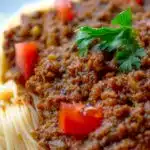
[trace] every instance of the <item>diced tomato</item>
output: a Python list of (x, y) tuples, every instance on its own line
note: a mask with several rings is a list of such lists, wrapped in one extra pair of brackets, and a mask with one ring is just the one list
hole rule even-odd
[[(142, 5), (144, 4), (144, 0), (133, 0), (136, 1), (137, 4)], [(128, 2), (134, 1), (132, 0), (128, 0)]]
[(144, 1), (142, 0), (136, 0), (137, 3), (141, 5), (143, 5)]
[(97, 128), (100, 127), (102, 120), (103, 117), (102, 110), (101, 108), (89, 107), (87, 107), (82, 104), (70, 104), (62, 103), (60, 108), (59, 117), (59, 126), (61, 130), (64, 134), (73, 135), (77, 136), (82, 135), (86, 135), (93, 131)]
[(69, 0), (56, 0), (56, 5), (55, 3), (56, 7), (56, 8), (58, 16), (61, 20), (65, 22), (70, 21), (74, 18), (74, 14), (72, 4), (73, 3)]
[(20, 71), (24, 77), (26, 81), (31, 75), (32, 75), (35, 64), (37, 61), (38, 54), (37, 53), (37, 46), (35, 42), (25, 42), (23, 43), (19, 43), (15, 44), (16, 60), (16, 65), (20, 70)]

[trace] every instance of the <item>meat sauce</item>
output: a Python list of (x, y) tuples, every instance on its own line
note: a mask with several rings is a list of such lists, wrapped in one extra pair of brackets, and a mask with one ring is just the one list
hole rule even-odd
[[(60, 150), (64, 150), (68, 149), (73, 150), (150, 150), (150, 12), (145, 11), (143, 7), (132, 1), (127, 4), (125, 2), (114, 0), (83, 0), (80, 4), (73, 3), (73, 7), (75, 15), (74, 20), (65, 23), (59, 20), (56, 11), (35, 12), (34, 14), (21, 16), (22, 21), (20, 26), (17, 27), (5, 32), (4, 51), (10, 63), (10, 69), (5, 75), (5, 80), (14, 79), (18, 82), (20, 82), (20, 73), (15, 65), (15, 51), (14, 44), (19, 42), (30, 41), (36, 41), (38, 44), (38, 62), (35, 66), (33, 75), (26, 81), (25, 86), (27, 90), (36, 94), (39, 98), (38, 108), (40, 119), (40, 126), (35, 132), (36, 138), (40, 145), (46, 150), (52, 149)], [(101, 52), (97, 52), (92, 49), (86, 58), (82, 58), (78, 56), (77, 48), (74, 42), (76, 29), (80, 26), (89, 25), (87, 26), (95, 27), (110, 26), (111, 19), (118, 13), (129, 6), (133, 9), (134, 27), (139, 31), (139, 39), (142, 45), (146, 50), (147, 54), (141, 61), (142, 65), (140, 70), (134, 70), (131, 72), (126, 74), (118, 72), (118, 67), (111, 55)], [(80, 138), (73, 136), (62, 134), (58, 125), (58, 114), (61, 102), (70, 103), (81, 103), (94, 106), (99, 105), (103, 108), (103, 114), (104, 116), (102, 124), (94, 131), (84, 137)]]

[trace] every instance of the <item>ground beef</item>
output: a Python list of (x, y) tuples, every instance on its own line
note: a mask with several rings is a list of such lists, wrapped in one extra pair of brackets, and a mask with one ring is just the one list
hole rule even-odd
[[(80, 58), (77, 52), (77, 48), (74, 44), (75, 33), (74, 32), (79, 26), (88, 25), (93, 27), (110, 26), (111, 19), (119, 12), (128, 6), (123, 1), (113, 0), (84, 0), (79, 4), (73, 4), (74, 9), (76, 16), (73, 21), (67, 23), (63, 23), (57, 18), (55, 10), (46, 12), (37, 12), (31, 15), (23, 15), (21, 25), (17, 27), (5, 32), (4, 50), (10, 63), (10, 68), (5, 76), (6, 80), (10, 79), (14, 79), (20, 82), (20, 74), (16, 68), (14, 58), (15, 56), (14, 43), (25, 41), (35, 41), (38, 43), (39, 53), (39, 60), (34, 70), (34, 73), (25, 84), (26, 89), (31, 92), (36, 93), (40, 100), (38, 108), (40, 119), (40, 126), (35, 132), (39, 144), (46, 150), (63, 150), (67, 149), (74, 150), (150, 150), (150, 66), (150, 12), (146, 12), (144, 8), (131, 1), (130, 5), (134, 13), (134, 25), (139, 33), (139, 40), (143, 47), (145, 47), (147, 54), (142, 60), (142, 65), (140, 70), (134, 70), (128, 74), (118, 73), (118, 67), (113, 58), (110, 54), (102, 52), (96, 52), (93, 47), (86, 58)], [(94, 106), (98, 104), (103, 107), (104, 113), (104, 119), (102, 125), (83, 139), (78, 139), (72, 136), (67, 136), (61, 133), (58, 127), (58, 115), (59, 107), (61, 102), (66, 102), (70, 103), (77, 102), (94, 105)]]

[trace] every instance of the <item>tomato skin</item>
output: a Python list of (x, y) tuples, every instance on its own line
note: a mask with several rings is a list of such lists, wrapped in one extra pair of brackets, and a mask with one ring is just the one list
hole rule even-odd
[(26, 81), (31, 75), (32, 75), (35, 64), (37, 61), (38, 56), (37, 51), (37, 47), (36, 43), (32, 42), (26, 42), (22, 43), (19, 43), (15, 44), (16, 60), (16, 65), (20, 70), (20, 71), (24, 77)]
[[(142, 5), (144, 4), (144, 0), (133, 0), (135, 1), (136, 1), (137, 4)], [(132, 0), (128, 0), (128, 2), (131, 2)]]
[(136, 1), (139, 5), (143, 5), (144, 1), (142, 0), (136, 0)]
[(74, 14), (72, 4), (70, 0), (56, 0), (55, 6), (56, 5), (57, 14), (61, 21), (62, 20), (64, 22), (70, 21), (73, 20), (74, 16)]
[(101, 125), (102, 118), (103, 118), (102, 114), (102, 110), (101, 108), (97, 108), (91, 107), (88, 111), (88, 106), (86, 111), (86, 107), (82, 104), (70, 104), (62, 103), (61, 106), (59, 114), (59, 126), (61, 130), (64, 134), (73, 135), (77, 136), (82, 135), (86, 135), (93, 131)]

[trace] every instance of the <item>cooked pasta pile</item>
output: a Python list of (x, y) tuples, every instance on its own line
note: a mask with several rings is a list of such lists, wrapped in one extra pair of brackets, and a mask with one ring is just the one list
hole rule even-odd
[(37, 128), (38, 122), (38, 118), (36, 112), (32, 106), (31, 105), (22, 103), (17, 101), (18, 97), (17, 91), (17, 87), (14, 81), (8, 81), (8, 82), (2, 85), (0, 85), (0, 150), (37, 150), (38, 146), (35, 140), (33, 139), (32, 134), (33, 129)]

